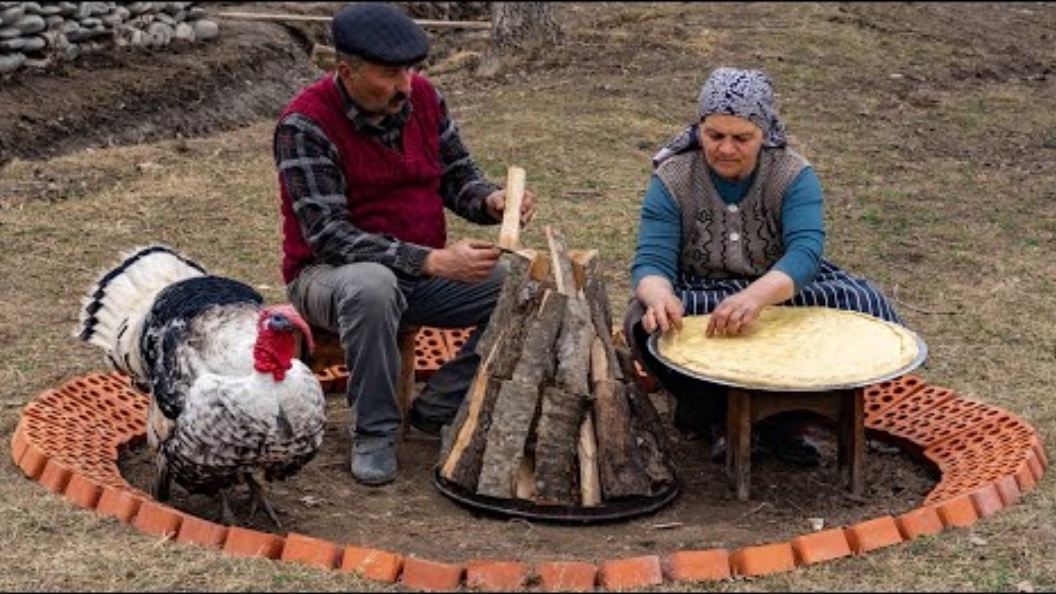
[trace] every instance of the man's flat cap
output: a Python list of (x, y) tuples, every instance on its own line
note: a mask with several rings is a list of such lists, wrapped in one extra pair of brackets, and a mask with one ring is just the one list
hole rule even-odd
[(428, 38), (420, 26), (393, 4), (375, 2), (354, 2), (341, 9), (332, 19), (332, 36), (335, 48), (340, 53), (357, 55), (371, 62), (389, 65), (410, 65), (421, 61), (427, 56), (429, 47)]

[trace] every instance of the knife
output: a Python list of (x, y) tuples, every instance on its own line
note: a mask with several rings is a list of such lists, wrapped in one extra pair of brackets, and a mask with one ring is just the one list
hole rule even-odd
[(493, 244), (492, 247), (499, 250), (504, 253), (517, 254), (518, 250), (502, 246), (498, 244)]

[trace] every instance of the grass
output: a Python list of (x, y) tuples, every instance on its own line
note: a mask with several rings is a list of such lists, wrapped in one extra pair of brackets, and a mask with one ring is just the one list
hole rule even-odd
[[(503, 181), (508, 165), (523, 166), (540, 206), (537, 218), (522, 234), (523, 245), (545, 250), (544, 225), (558, 226), (572, 248), (599, 249), (614, 312), (623, 312), (639, 202), (653, 151), (692, 118), (697, 87), (712, 64), (739, 63), (766, 69), (778, 86), (780, 107), (799, 148), (811, 159), (827, 191), (828, 256), (846, 268), (871, 278), (896, 299), (906, 322), (928, 341), (930, 355), (923, 379), (1016, 413), (1033, 424), (1046, 444), (1056, 443), (1056, 409), (1051, 380), (1056, 357), (1056, 302), (1052, 297), (1056, 246), (1056, 119), (1054, 82), (965, 78), (957, 73), (969, 65), (1005, 68), (999, 49), (1056, 24), (1052, 6), (1032, 4), (1034, 27), (1001, 34), (1003, 26), (1027, 27), (1012, 9), (987, 3), (968, 7), (919, 5), (752, 4), (738, 5), (671, 3), (564, 7), (571, 47), (579, 58), (548, 72), (526, 66), (500, 82), (476, 81), (457, 71), (439, 78), (451, 96), (466, 141), (489, 176)], [(145, 242), (163, 241), (190, 253), (216, 272), (251, 281), (272, 301), (284, 300), (278, 275), (279, 243), (275, 183), (270, 160), (270, 121), (212, 137), (94, 150), (38, 163), (15, 161), (0, 171), (0, 184), (32, 195), (0, 209), (0, 380), (0, 434), (10, 437), (22, 405), (66, 379), (104, 368), (96, 353), (71, 338), (81, 294), (118, 253)], [(9, 463), (0, 465), (0, 528), (8, 537), (0, 555), (0, 590), (395, 590), (347, 576), (165, 544), (53, 498)], [(758, 579), (664, 587), (688, 591), (974, 591), (1051, 590), (1056, 588), (1056, 489), (1048, 475), (1021, 503), (971, 527), (852, 558)], [(497, 237), (497, 228), (481, 230), (452, 219), (452, 234)], [(57, 186), (35, 199), (42, 168)], [(1054, 59), (1050, 43), (1037, 50), (1041, 61)]]

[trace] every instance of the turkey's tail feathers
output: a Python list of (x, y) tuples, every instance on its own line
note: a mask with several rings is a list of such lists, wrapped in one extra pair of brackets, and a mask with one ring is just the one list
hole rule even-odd
[(123, 255), (121, 262), (103, 274), (82, 301), (79, 325), (74, 335), (81, 340), (99, 347), (104, 351), (107, 362), (115, 369), (137, 376), (143, 376), (138, 353), (140, 327), (159, 291), (177, 281), (206, 274), (205, 269), (193, 261), (164, 245), (151, 245), (135, 249)]

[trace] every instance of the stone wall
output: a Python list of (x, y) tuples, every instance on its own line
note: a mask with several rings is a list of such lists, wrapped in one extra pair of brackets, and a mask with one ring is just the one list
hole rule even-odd
[(218, 36), (218, 25), (208, 18), (204, 9), (190, 2), (21, 2), (0, 1), (0, 76), (24, 68), (45, 68), (60, 60), (71, 60), (84, 53), (124, 47), (162, 48), (174, 42), (205, 42)]

